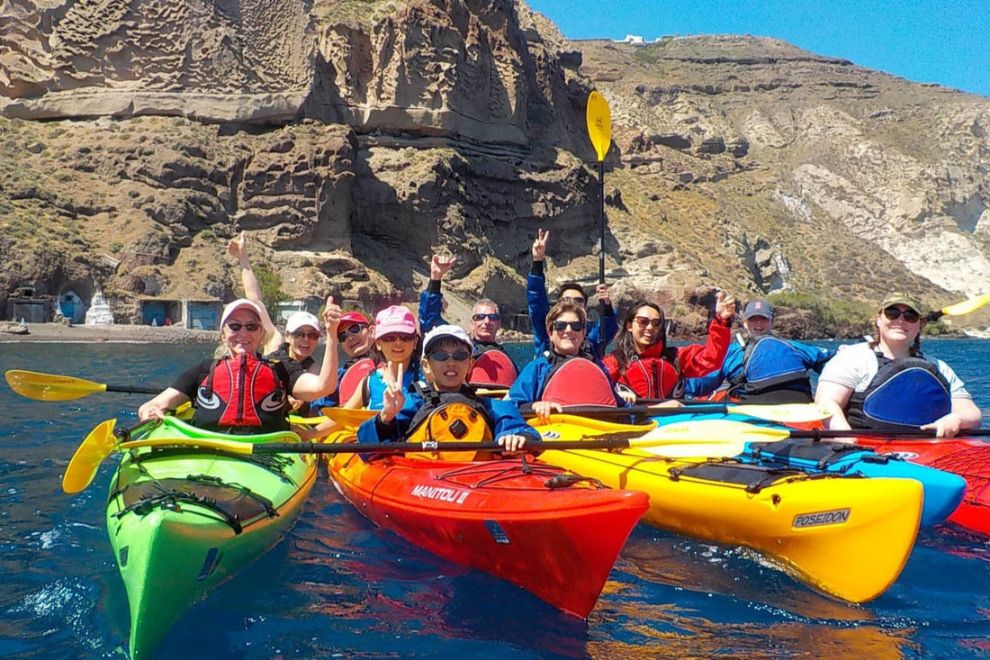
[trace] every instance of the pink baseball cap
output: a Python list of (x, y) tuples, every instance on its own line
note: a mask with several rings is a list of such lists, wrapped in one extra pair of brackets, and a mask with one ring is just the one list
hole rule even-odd
[(342, 315), (339, 321), (338, 330), (342, 330), (351, 325), (359, 324), (366, 325), (370, 325), (370, 323), (366, 317), (361, 313), (357, 311), (351, 311), (343, 314)]
[(245, 298), (240, 298), (226, 305), (222, 313), (220, 321), (221, 328), (230, 316), (237, 310), (243, 308), (247, 308), (257, 315), (260, 321), (264, 316), (259, 305), (253, 301)]
[(401, 306), (391, 306), (382, 310), (376, 315), (375, 324), (375, 339), (378, 339), (385, 335), (392, 333), (400, 333), (418, 335), (415, 317), (409, 309)]

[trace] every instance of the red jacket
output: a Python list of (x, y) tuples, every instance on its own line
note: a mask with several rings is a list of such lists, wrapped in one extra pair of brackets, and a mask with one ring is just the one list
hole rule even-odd
[(604, 358), (603, 363), (614, 382), (625, 385), (633, 390), (639, 398), (651, 398), (664, 399), (679, 394), (677, 386), (683, 379), (703, 376), (721, 367), (731, 341), (731, 328), (714, 318), (709, 327), (705, 345), (695, 344), (676, 348), (680, 374), (673, 364), (663, 357), (665, 346), (659, 342), (647, 348), (638, 358), (627, 364), (625, 371), (620, 373), (615, 351)]

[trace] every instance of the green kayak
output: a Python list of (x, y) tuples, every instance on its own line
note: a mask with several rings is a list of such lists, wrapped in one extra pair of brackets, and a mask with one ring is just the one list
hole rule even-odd
[(174, 623), (197, 601), (277, 543), (296, 519), (316, 478), (316, 460), (305, 454), (239, 455), (217, 450), (180, 445), (195, 439), (222, 439), (248, 442), (285, 441), (286, 433), (248, 436), (234, 436), (201, 430), (174, 418), (166, 418), (161, 424), (133, 439), (156, 438), (178, 439), (176, 445), (133, 449), (125, 454), (111, 484), (107, 510), (109, 536), (128, 597), (131, 623), (129, 646), (132, 658), (150, 657)]

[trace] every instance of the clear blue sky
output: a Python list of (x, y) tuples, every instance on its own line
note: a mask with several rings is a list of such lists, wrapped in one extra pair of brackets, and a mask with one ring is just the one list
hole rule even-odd
[(990, 0), (892, 0), (885, 2), (872, 0), (598, 0), (526, 0), (531, 7), (552, 19), (569, 39), (602, 38), (621, 39), (628, 33), (651, 39), (664, 35), (745, 34), (778, 38), (817, 54), (848, 59), (859, 65), (886, 72), (918, 82), (932, 82), (990, 97)]

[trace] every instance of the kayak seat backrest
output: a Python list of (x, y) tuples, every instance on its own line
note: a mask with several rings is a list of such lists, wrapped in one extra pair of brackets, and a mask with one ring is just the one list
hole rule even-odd
[(807, 473), (801, 470), (793, 469), (783, 469), (732, 462), (711, 462), (699, 464), (684, 468), (672, 468), (668, 471), (672, 479), (677, 480), (683, 477), (688, 477), (701, 480), (744, 486), (747, 492), (755, 493), (779, 481), (796, 477), (808, 477)]

